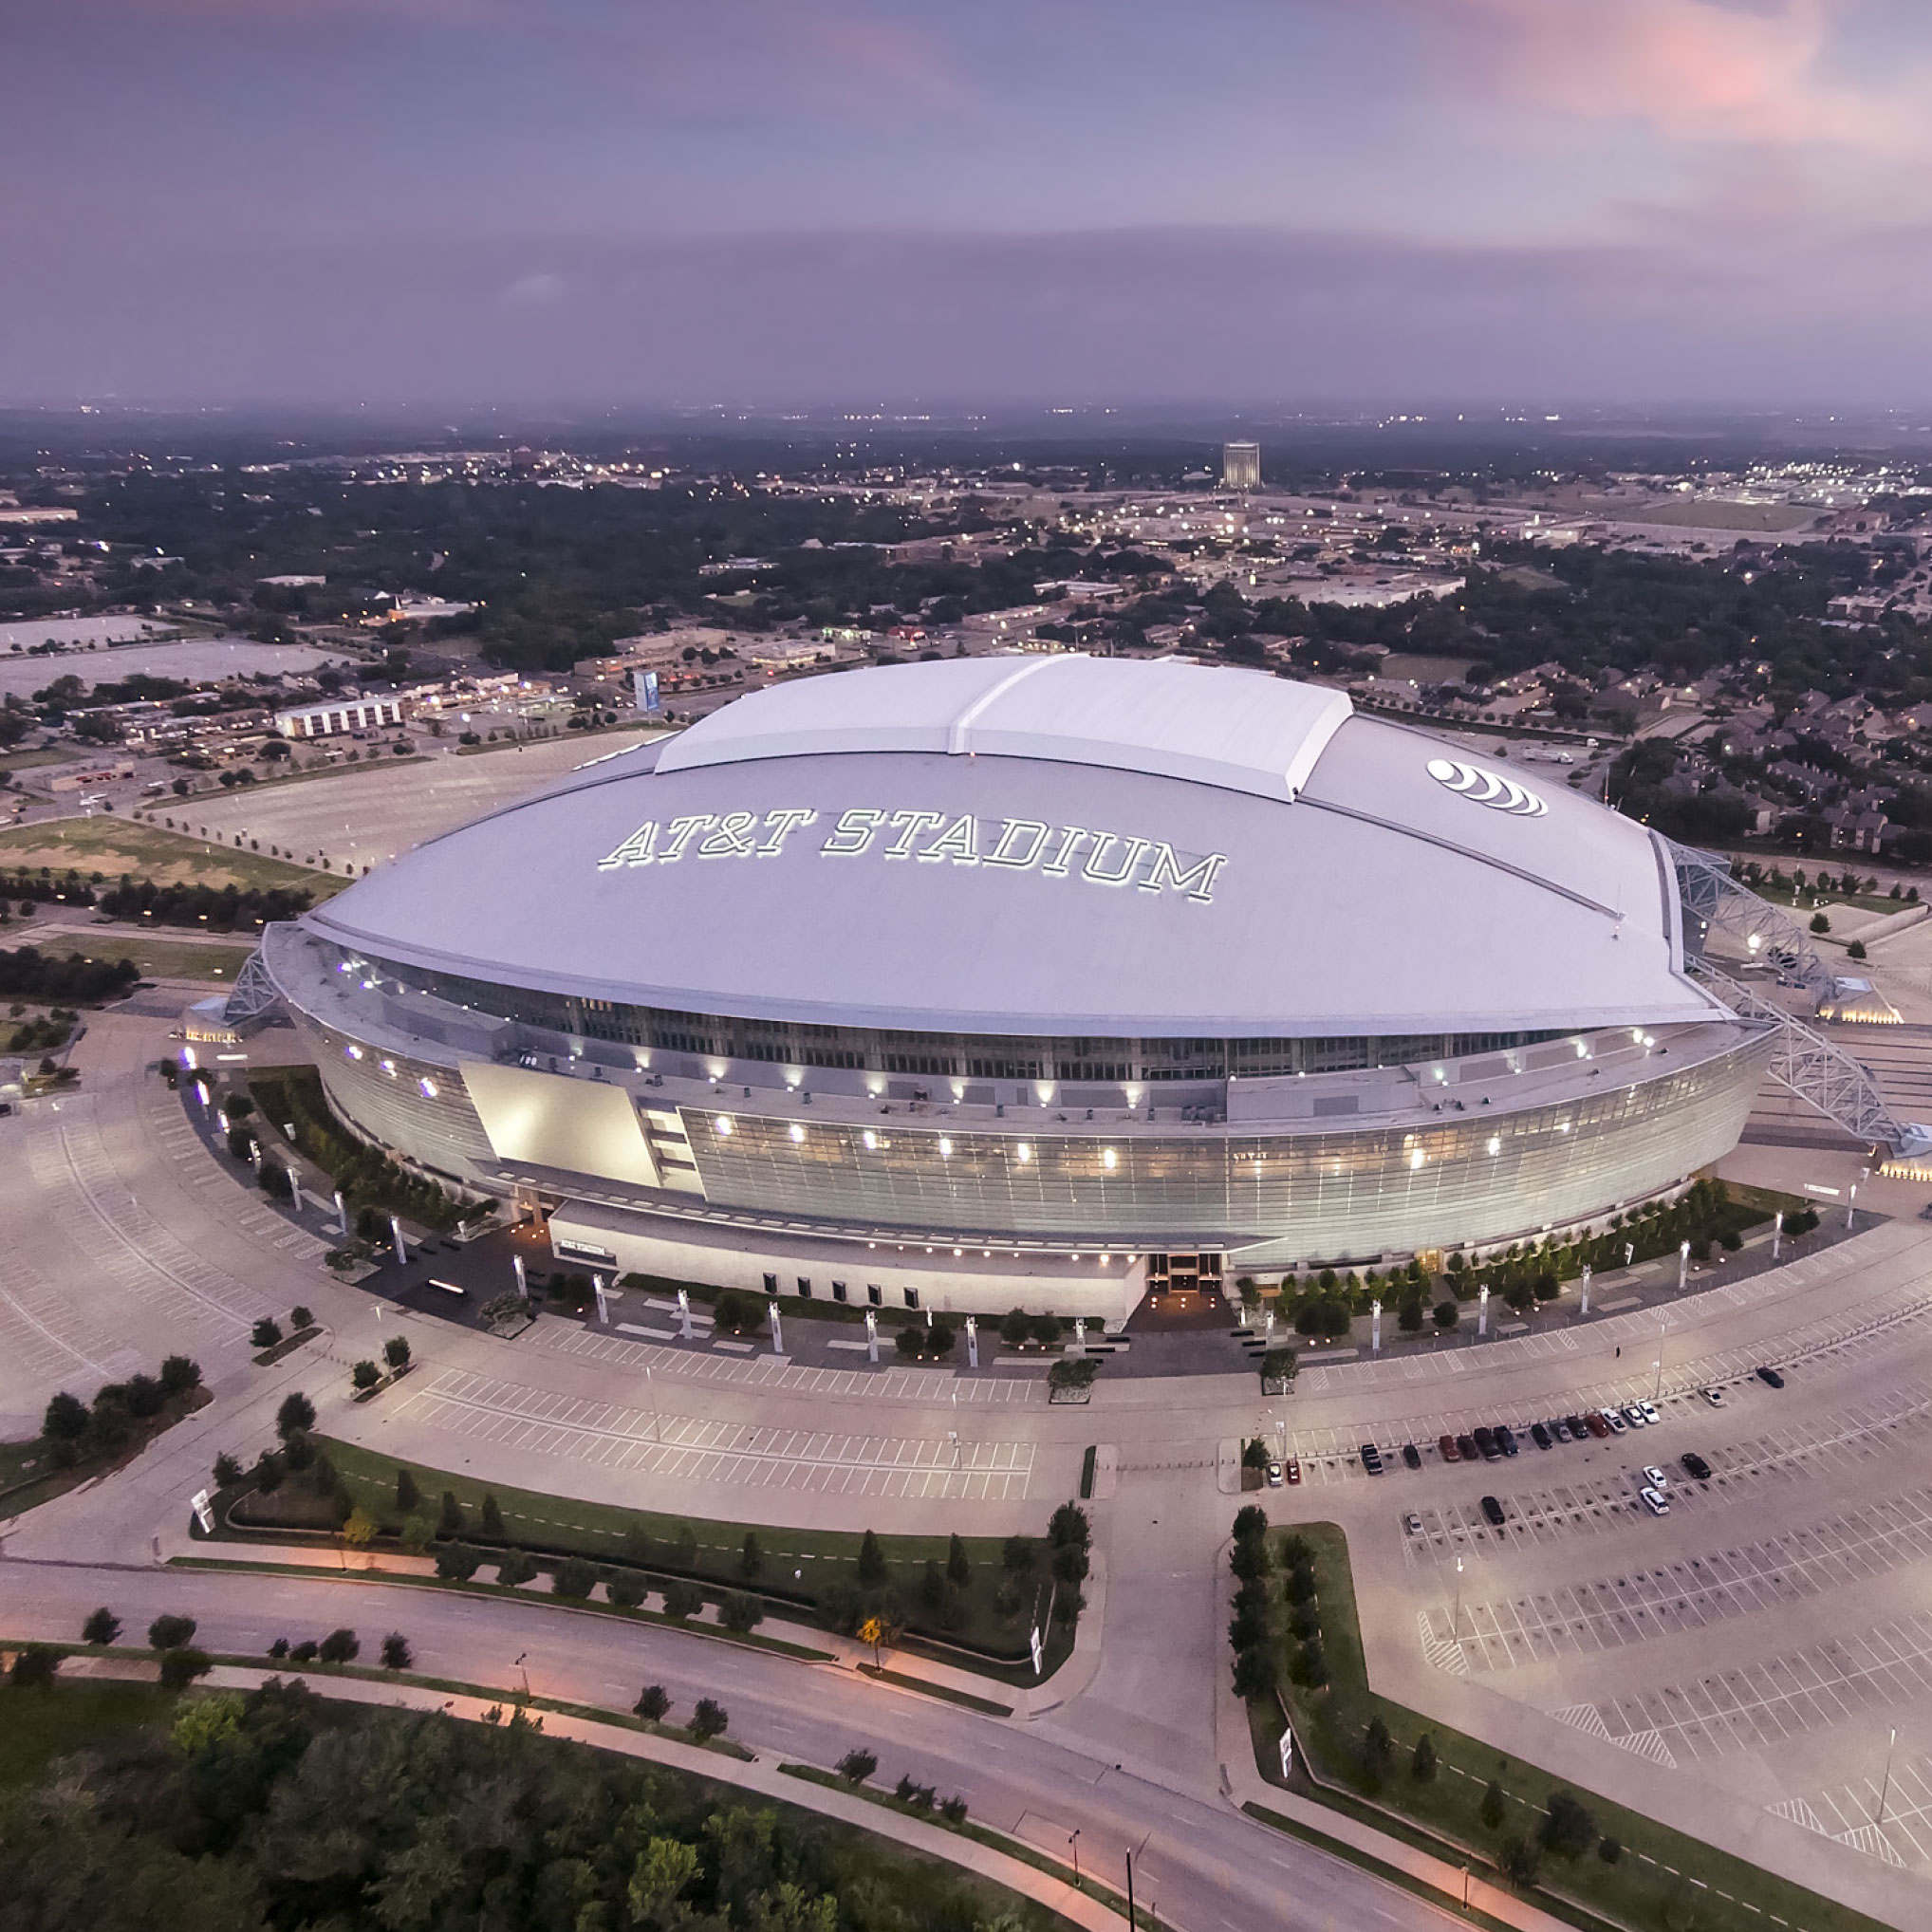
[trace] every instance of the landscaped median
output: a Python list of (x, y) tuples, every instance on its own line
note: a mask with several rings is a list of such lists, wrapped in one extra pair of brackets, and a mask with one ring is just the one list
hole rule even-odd
[[(414, 1581), (464, 1588), (522, 1588), (543, 1575), (557, 1599), (616, 1613), (682, 1623), (716, 1603), (723, 1631), (758, 1644), (777, 1644), (754, 1634), (768, 1612), (1017, 1685), (1038, 1683), (1070, 1655), (1087, 1566), (1087, 1521), (1075, 1504), (1062, 1505), (1041, 1536), (886, 1535), (717, 1523), (498, 1487), (307, 1433), (314, 1418), (300, 1396), (284, 1404), (284, 1444), (246, 1472), (226, 1458), (218, 1469), (215, 1539), (201, 1546), (215, 1560), (217, 1545), (305, 1544), (425, 1559)], [(1043, 1638), (1042, 1670), (1035, 1672), (1029, 1639), (1036, 1624)]]
[[(1271, 1531), (1260, 1509), (1250, 1505), (1235, 1519), (1233, 1624), (1236, 1694), (1245, 1698), (1257, 1771), (1265, 1779), (1455, 1865), (1494, 1873), (1548, 1911), (1584, 1927), (1636, 1927), (1647, 1932), (1762, 1932), (1772, 1923), (1801, 1932), (1881, 1932), (1876, 1921), (1643, 1815), (1559, 1780), (1374, 1693), (1368, 1685), (1346, 1538), (1337, 1525), (1322, 1523)], [(1287, 1781), (1280, 1774), (1280, 1740), (1291, 1720), (1294, 1766)], [(1250, 1812), (1274, 1825), (1284, 1822), (1252, 1804)]]

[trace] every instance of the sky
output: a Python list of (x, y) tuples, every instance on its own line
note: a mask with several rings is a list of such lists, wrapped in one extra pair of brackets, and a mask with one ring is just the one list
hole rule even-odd
[(1932, 401), (1932, 4), (1924, 0), (0, 0), (0, 403), (758, 407), (879, 403), (1384, 407), (1570, 402), (1912, 409)]

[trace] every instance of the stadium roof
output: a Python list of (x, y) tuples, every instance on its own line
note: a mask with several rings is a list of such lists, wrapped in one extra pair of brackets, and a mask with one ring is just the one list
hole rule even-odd
[(671, 741), (600, 760), (558, 787), (418, 847), (307, 916), (307, 927), (363, 955), (590, 998), (754, 1018), (941, 1032), (1164, 1037), (1316, 1037), (1656, 1026), (1722, 1012), (1683, 974), (1668, 854), (1646, 829), (1533, 774), (1350, 710), (1339, 695), (1243, 670), (1069, 657), (945, 661), (819, 678), (743, 698)]

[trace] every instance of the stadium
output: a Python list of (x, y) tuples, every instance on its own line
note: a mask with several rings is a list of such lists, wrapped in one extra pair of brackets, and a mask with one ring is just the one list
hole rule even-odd
[(435, 1175), (548, 1212), (555, 1252), (583, 1265), (884, 1307), (991, 1312), (1020, 1306), (1119, 1325), (1148, 1291), (1245, 1273), (1464, 1251), (1571, 1230), (1681, 1184), (1735, 1145), (1773, 1050), (1766, 1021), (1741, 1017), (1685, 971), (1700, 927), (1684, 914), (1669, 848), (1650, 831), (1503, 757), (1487, 764), (1405, 726), (1358, 714), (1342, 693), (1243, 670), (1060, 655), (955, 659), (804, 679), (743, 698), (678, 734), (587, 765), (562, 784), (418, 847), (265, 939), (258, 963), (309, 1043), (333, 1106), (362, 1135)]

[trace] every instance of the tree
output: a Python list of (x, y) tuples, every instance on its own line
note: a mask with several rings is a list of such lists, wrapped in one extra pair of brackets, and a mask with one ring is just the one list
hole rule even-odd
[(1479, 1818), (1485, 1828), (1494, 1830), (1500, 1827), (1505, 1815), (1506, 1794), (1499, 1782), (1492, 1780), (1487, 1787), (1479, 1808)]
[(517, 1588), (530, 1581), (537, 1574), (537, 1567), (532, 1557), (519, 1549), (510, 1548), (497, 1560), (497, 1583), (505, 1587)]
[(1298, 1372), (1298, 1354), (1291, 1347), (1270, 1347), (1262, 1356), (1259, 1366), (1259, 1372), (1264, 1384), (1280, 1384), (1291, 1388)]
[(1244, 1505), (1237, 1513), (1233, 1523), (1233, 1538), (1237, 1542), (1254, 1541), (1266, 1537), (1269, 1526), (1266, 1512), (1256, 1504)]
[(1018, 1575), (1031, 1572), (1038, 1555), (1034, 1539), (1016, 1533), (1006, 1538), (1002, 1546), (1001, 1558), (1003, 1570), (1012, 1574)]
[(652, 1722), (661, 1722), (670, 1708), (668, 1694), (660, 1684), (650, 1684), (642, 1689), (634, 1706), (634, 1715)]
[(406, 1465), (399, 1464), (396, 1471), (395, 1506), (399, 1514), (407, 1515), (413, 1514), (421, 1504), (420, 1493), (413, 1474)]
[(1014, 1307), (1001, 1320), (998, 1332), (1001, 1343), (1010, 1348), (1018, 1348), (1025, 1346), (1031, 1332), (1031, 1319), (1023, 1309)]
[(947, 1579), (956, 1587), (962, 1589), (969, 1585), (971, 1574), (971, 1563), (963, 1541), (956, 1533), (950, 1536), (946, 1570)]
[(51, 1442), (76, 1442), (86, 1431), (90, 1418), (88, 1405), (67, 1391), (60, 1391), (48, 1401), (44, 1414), (42, 1433)]
[(309, 1308), (305, 1305), (297, 1305), (291, 1310), (290, 1317), (294, 1329), (299, 1332), (314, 1326), (314, 1317)]
[(217, 1455), (212, 1469), (212, 1479), (214, 1487), (218, 1490), (230, 1488), (241, 1482), (245, 1474), (242, 1463), (232, 1454), (223, 1452)]
[(338, 1627), (321, 1641), (318, 1650), (320, 1661), (325, 1663), (345, 1663), (353, 1661), (360, 1652), (360, 1642), (354, 1630), (346, 1627)]
[(357, 1390), (373, 1389), (382, 1377), (375, 1361), (364, 1359), (357, 1362), (352, 1370), (352, 1384)]
[(1051, 1567), (1054, 1576), (1063, 1584), (1077, 1585), (1084, 1581), (1089, 1572), (1090, 1559), (1085, 1547), (1067, 1543), (1054, 1551)]
[(644, 1578), (635, 1570), (622, 1570), (611, 1575), (606, 1587), (608, 1600), (613, 1606), (622, 1608), (633, 1609), (641, 1607), (647, 1594), (647, 1586)]
[(1535, 1841), (1517, 1831), (1505, 1839), (1498, 1852), (1498, 1866), (1505, 1877), (1520, 1890), (1527, 1891), (1534, 1888), (1540, 1870), (1540, 1848)]
[(1431, 1734), (1425, 1732), (1419, 1738), (1412, 1757), (1411, 1775), (1415, 1782), (1426, 1784), (1434, 1781), (1438, 1774), (1438, 1756)]
[(391, 1632), (383, 1638), (381, 1647), (381, 1659), (384, 1667), (396, 1671), (408, 1670), (413, 1663), (413, 1654), (407, 1639), (399, 1632)]
[(762, 1554), (756, 1534), (752, 1531), (747, 1531), (741, 1548), (738, 1566), (740, 1574), (748, 1579), (755, 1579), (760, 1573), (763, 1567)]
[(1810, 931), (1816, 935), (1830, 934), (1830, 923), (1827, 915), (1821, 911), (1814, 914), (1810, 923)]
[(258, 1319), (253, 1325), (251, 1338), (252, 1346), (258, 1349), (269, 1349), (283, 1341), (283, 1331), (279, 1323), (271, 1317), (265, 1316)]
[(1240, 1461), (1244, 1470), (1263, 1470), (1271, 1458), (1270, 1453), (1264, 1440), (1258, 1437), (1244, 1440)]
[(584, 1601), (589, 1597), (597, 1580), (596, 1567), (582, 1556), (573, 1555), (566, 1558), (555, 1567), (552, 1578), (552, 1594), (558, 1598), (567, 1601)]
[(90, 1644), (100, 1646), (111, 1645), (119, 1639), (122, 1626), (120, 1620), (104, 1606), (91, 1612), (84, 1625), (82, 1633), (84, 1641)]
[(695, 1584), (682, 1579), (674, 1579), (666, 1588), (663, 1604), (663, 1614), (672, 1621), (681, 1623), (697, 1613), (703, 1607), (705, 1600), (703, 1591)]
[(481, 1507), (481, 1533), (488, 1539), (500, 1542), (508, 1539), (500, 1505), (493, 1492), (486, 1492)]
[(1050, 1313), (1044, 1313), (1031, 1318), (1029, 1325), (1032, 1339), (1043, 1347), (1050, 1347), (1059, 1345), (1064, 1328), (1060, 1317)]
[(703, 1742), (724, 1735), (728, 1728), (729, 1719), (727, 1711), (716, 1701), (708, 1698), (699, 1700), (694, 1710), (690, 1730), (697, 1738)]
[(387, 1339), (383, 1346), (383, 1357), (390, 1373), (399, 1373), (408, 1365), (411, 1358), (411, 1347), (406, 1337), (397, 1335)]
[(374, 1516), (359, 1506), (351, 1510), (342, 1528), (344, 1542), (352, 1549), (364, 1550), (373, 1542), (379, 1531), (379, 1526)]
[(728, 1629), (740, 1634), (748, 1633), (763, 1621), (762, 1604), (755, 1594), (740, 1591), (726, 1592), (720, 1604), (720, 1623)]
[(1072, 1545), (1086, 1550), (1090, 1540), (1090, 1526), (1087, 1514), (1075, 1502), (1068, 1501), (1058, 1506), (1050, 1521), (1049, 1541), (1055, 1549)]
[(438, 1514), (437, 1533), (440, 1537), (450, 1538), (461, 1535), (466, 1526), (462, 1511), (453, 1491), (446, 1489), (441, 1495)]
[(159, 1661), (159, 1682), (164, 1689), (176, 1690), (185, 1689), (196, 1679), (207, 1674), (212, 1667), (212, 1661), (204, 1651), (191, 1647), (171, 1647), (164, 1651)]
[(1445, 1333), (1455, 1329), (1459, 1322), (1460, 1307), (1454, 1299), (1446, 1299), (1437, 1305), (1434, 1310), (1433, 1319), (1438, 1329)]
[(301, 1391), (293, 1391), (284, 1399), (277, 1411), (276, 1427), (279, 1436), (286, 1443), (292, 1436), (311, 1431), (317, 1419), (313, 1403)]
[(1234, 1688), (1235, 1695), (1246, 1702), (1272, 1696), (1274, 1688), (1274, 1668), (1270, 1647), (1264, 1643), (1257, 1643), (1236, 1652), (1234, 1667)]
[(172, 1399), (186, 1394), (202, 1384), (202, 1371), (197, 1364), (185, 1355), (174, 1354), (164, 1359), (159, 1373), (159, 1384), (164, 1396)]
[(480, 1566), (480, 1557), (477, 1551), (466, 1545), (455, 1542), (445, 1542), (437, 1547), (435, 1559), (437, 1575), (441, 1579), (466, 1582), (473, 1578)]
[(149, 1647), (160, 1651), (182, 1648), (192, 1643), (197, 1625), (194, 1618), (174, 1614), (164, 1613), (152, 1621), (147, 1632)]
[(855, 1747), (847, 1752), (839, 1761), (836, 1767), (838, 1774), (855, 1787), (863, 1785), (877, 1772), (878, 1762), (876, 1755), (869, 1750)]
[(1551, 1793), (1546, 1804), (1546, 1814), (1539, 1833), (1542, 1848), (1570, 1863), (1595, 1847), (1599, 1835), (1594, 1816), (1570, 1790), (1560, 1789)]
[(887, 1564), (882, 1548), (874, 1532), (868, 1528), (864, 1533), (857, 1564), (858, 1581), (862, 1587), (874, 1588), (883, 1584), (887, 1575)]

